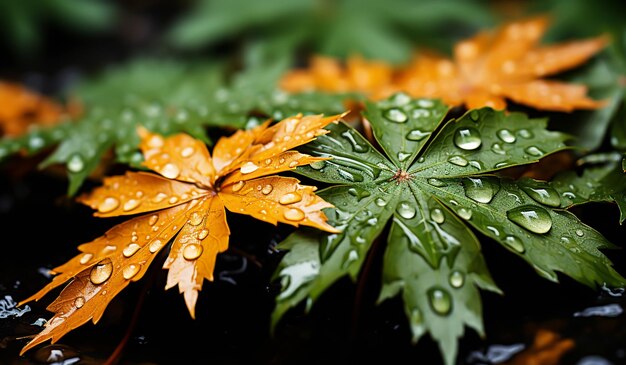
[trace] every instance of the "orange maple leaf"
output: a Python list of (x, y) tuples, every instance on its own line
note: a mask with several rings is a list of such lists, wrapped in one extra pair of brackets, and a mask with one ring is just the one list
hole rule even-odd
[(495, 109), (506, 109), (506, 99), (538, 109), (557, 111), (571, 111), (575, 109), (591, 109), (601, 107), (605, 103), (587, 98), (587, 88), (583, 85), (547, 80), (541, 78), (579, 66), (607, 45), (606, 36), (548, 46), (537, 45), (549, 24), (546, 17), (537, 17), (506, 24), (494, 32), (484, 31), (469, 39), (462, 41), (455, 46), (453, 59), (426, 53), (419, 54), (407, 65), (394, 69), (377, 61), (365, 61), (358, 58), (350, 58), (343, 70), (338, 60), (317, 57), (312, 64), (310, 71), (298, 70), (287, 73), (279, 85), (288, 92), (299, 92), (313, 89), (334, 92), (356, 91), (366, 93), (371, 99), (379, 100), (397, 92), (403, 91), (414, 97), (440, 98), (450, 106), (464, 105), (470, 109), (489, 106)]
[(47, 286), (20, 304), (41, 298), (52, 289), (72, 279), (47, 309), (55, 313), (44, 329), (22, 349), (22, 353), (51, 338), (52, 342), (91, 319), (97, 324), (109, 302), (132, 281), (140, 280), (158, 253), (173, 238), (172, 246), (163, 267), (168, 270), (166, 289), (178, 285), (191, 316), (195, 318), (195, 304), (205, 278), (212, 281), (217, 253), (227, 250), (230, 231), (226, 221), (225, 208), (234, 213), (246, 214), (273, 224), (280, 222), (295, 226), (307, 225), (331, 232), (339, 232), (328, 224), (322, 209), (333, 206), (314, 193), (316, 187), (300, 185), (298, 180), (291, 177), (267, 176), (325, 159), (302, 154), (292, 149), (328, 132), (323, 127), (342, 118), (344, 114), (329, 117), (296, 115), (269, 127), (269, 121), (252, 130), (237, 132), (218, 141), (211, 156), (204, 143), (185, 134), (164, 137), (140, 128), (139, 133), (142, 139), (140, 146), (145, 158), (144, 165), (157, 173), (132, 172), (104, 179), (102, 186), (78, 198), (79, 201), (96, 209), (95, 216), (107, 217), (145, 213), (118, 225), (93, 241), (79, 246), (82, 253), (53, 270), (56, 276)]
[(7, 137), (15, 137), (25, 134), (33, 125), (50, 126), (54, 125), (60, 122), (67, 111), (62, 106), (43, 96), (29, 90), (18, 84), (3, 82), (0, 81), (0, 135)]

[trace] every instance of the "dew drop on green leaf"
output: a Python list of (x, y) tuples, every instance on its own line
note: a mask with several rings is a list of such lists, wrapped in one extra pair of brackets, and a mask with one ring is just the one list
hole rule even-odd
[(578, 237), (582, 237), (584, 234), (584, 232), (580, 229), (576, 229), (576, 231), (575, 232)]
[(526, 129), (521, 129), (517, 131), (517, 135), (523, 138), (528, 139), (532, 138), (533, 136), (533, 134), (529, 131)]
[(559, 195), (556, 190), (545, 184), (531, 180), (529, 180), (520, 184), (522, 190), (528, 194), (531, 198), (540, 203), (549, 206), (554, 207), (558, 207), (561, 205), (561, 201)]
[(530, 205), (526, 205), (517, 207), (507, 211), (507, 218), (522, 227), (534, 233), (541, 234), (546, 233), (552, 228), (552, 220), (549, 214), (545, 209), (538, 206)]
[(446, 183), (439, 179), (434, 178), (430, 178), (426, 181), (431, 185), (437, 187), (443, 187), (447, 185)]
[(513, 143), (517, 140), (515, 136), (510, 130), (506, 129), (502, 129), (498, 131), (497, 130), (497, 135), (503, 142), (508, 143)]
[(84, 168), (85, 167), (85, 163), (81, 155), (77, 153), (74, 153), (68, 160), (67, 164), (67, 168), (70, 172), (75, 173), (81, 172)]
[(365, 145), (361, 145), (363, 144), (358, 143), (355, 137), (350, 130), (348, 130), (340, 134), (347, 140), (348, 140), (351, 145), (354, 152), (360, 153), (364, 153), (368, 151), (370, 149)]
[(455, 165), (463, 167), (468, 165), (469, 162), (464, 158), (460, 156), (453, 156), (449, 158), (448, 161), (449, 162)]
[(491, 146), (491, 150), (495, 153), (501, 155), (505, 155), (506, 153), (502, 147), (499, 143), (495, 143)]
[(416, 214), (416, 210), (410, 203), (406, 202), (402, 202), (397, 205), (396, 211), (400, 216), (406, 219), (410, 219), (414, 218)]
[(350, 181), (355, 182), (362, 182), (364, 179), (362, 175), (356, 173), (352, 173), (342, 169), (339, 169), (338, 172), (342, 177)]
[(460, 208), (456, 211), (458, 215), (462, 218), (466, 220), (470, 220), (472, 216), (472, 212), (470, 209), (462, 207), (463, 208)]
[(387, 201), (386, 201), (382, 198), (378, 197), (377, 199), (376, 197), (375, 204), (380, 207), (384, 207), (387, 203)]
[(456, 130), (454, 137), (454, 142), (457, 147), (461, 149), (470, 151), (479, 148), (482, 143), (481, 135), (475, 128), (469, 127), (461, 127)]
[(399, 161), (402, 162), (408, 159), (411, 155), (411, 153), (403, 152), (398, 152), (397, 155)]
[(431, 219), (435, 222), (439, 224), (443, 223), (445, 221), (445, 217), (441, 209), (437, 208), (431, 210), (430, 215)]
[(471, 119), (475, 122), (478, 121), (479, 117), (479, 112), (476, 110), (472, 110), (469, 115)]
[(383, 112), (383, 116), (387, 119), (392, 122), (399, 123), (405, 123), (408, 119), (408, 117), (405, 112), (400, 109), (396, 108), (391, 108), (389, 109), (388, 109)]
[(524, 245), (520, 239), (514, 236), (509, 235), (504, 238), (504, 243), (515, 251), (519, 253), (524, 253), (525, 251)]
[(359, 257), (357, 251), (353, 249), (353, 250), (348, 251), (345, 256), (343, 265), (342, 266), (343, 269), (347, 269), (353, 262), (357, 261)]
[(493, 198), (499, 189), (499, 185), (491, 180), (479, 178), (467, 178), (463, 180), (463, 184), (465, 189), (465, 195), (469, 198), (477, 202), (482, 203), (489, 203)]
[(530, 146), (525, 149), (525, 152), (532, 156), (539, 157), (544, 155), (544, 152), (537, 147), (535, 146)]
[(454, 288), (459, 288), (463, 286), (465, 278), (463, 273), (459, 271), (454, 271), (450, 274), (449, 279), (450, 285)]
[(319, 170), (323, 169), (325, 167), (326, 163), (325, 161), (315, 161), (309, 165), (312, 169)]
[(419, 141), (423, 139), (431, 134), (431, 132), (425, 132), (421, 130), (417, 129), (415, 129), (406, 134), (406, 139), (408, 140), (415, 141)]
[(451, 312), (452, 308), (452, 299), (450, 294), (444, 289), (435, 287), (436, 288), (431, 288), (428, 292), (428, 296), (430, 304), (434, 312), (440, 315), (447, 315)]

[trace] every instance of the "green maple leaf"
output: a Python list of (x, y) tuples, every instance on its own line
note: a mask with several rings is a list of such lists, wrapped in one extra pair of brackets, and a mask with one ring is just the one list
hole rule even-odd
[(542, 157), (565, 148), (566, 135), (546, 130), (546, 119), (530, 119), (520, 113), (507, 114), (487, 108), (471, 111), (457, 119), (445, 121), (447, 108), (436, 100), (412, 100), (406, 95), (398, 94), (387, 100), (368, 104), (364, 116), (371, 124), (377, 142), (385, 153), (380, 152), (355, 130), (344, 124), (329, 126), (330, 132), (304, 147), (308, 154), (332, 159), (299, 170), (304, 176), (335, 185), (321, 191), (319, 195), (336, 207), (327, 211), (329, 222), (342, 231), (338, 234), (320, 235), (301, 230), (289, 236), (279, 247), (289, 250), (275, 275), (284, 281), (273, 316), (274, 327), (288, 309), (305, 299), (309, 306), (339, 278), (346, 276), (356, 280), (364, 261), (377, 237), (390, 225), (383, 265), (383, 284), (379, 301), (401, 294), (414, 342), (427, 332), (438, 342), (447, 365), (454, 362), (457, 350), (457, 338), (463, 334), (465, 324), (483, 334), (481, 301), (478, 288), (499, 292), (487, 268), (474, 230), (492, 239), (514, 254), (525, 260), (543, 277), (557, 282), (557, 270), (593, 288), (596, 284), (623, 285), (624, 281), (599, 249), (613, 247), (603, 236), (560, 207), (569, 206), (547, 182), (530, 180), (516, 181), (496, 175), (499, 169), (536, 162)]
[(404, 62), (410, 57), (415, 44), (440, 48), (449, 48), (460, 31), (474, 30), (495, 21), (490, 9), (479, 2), (454, 0), (443, 3), (432, 0), (393, 0), (382, 3), (376, 0), (347, 0), (333, 1), (307, 0), (286, 0), (267, 2), (251, 0), (201, 0), (196, 3), (187, 14), (173, 26), (168, 35), (170, 43), (184, 49), (198, 48), (233, 39), (248, 41), (253, 38), (264, 48), (291, 54), (296, 50), (306, 48), (318, 53), (342, 57), (357, 53), (365, 57), (382, 59), (394, 62)]
[(24, 136), (0, 141), (0, 159), (22, 150), (34, 153), (51, 146), (58, 145), (52, 154), (43, 162), (42, 167), (52, 164), (66, 164), (69, 180), (69, 194), (74, 194), (89, 175), (99, 164), (105, 153), (110, 149), (114, 150), (115, 161), (139, 167), (142, 157), (137, 147), (140, 142), (135, 130), (140, 124), (152, 131), (165, 135), (183, 132), (209, 143), (206, 127), (221, 127), (238, 128), (254, 126), (262, 120), (251, 115), (271, 117), (278, 119), (297, 113), (338, 113), (344, 110), (343, 102), (344, 96), (307, 93), (296, 95), (288, 95), (276, 90), (275, 85), (286, 64), (278, 63), (269, 67), (256, 67), (235, 75), (230, 81), (226, 79), (223, 65), (212, 63), (184, 63), (173, 61), (136, 60), (113, 69), (79, 86), (71, 92), (84, 106), (85, 111), (78, 119), (47, 129), (37, 129)]

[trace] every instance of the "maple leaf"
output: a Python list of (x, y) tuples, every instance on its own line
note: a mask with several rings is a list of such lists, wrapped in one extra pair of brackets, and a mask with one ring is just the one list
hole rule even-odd
[[(621, 288), (625, 281), (602, 251), (616, 246), (564, 208), (592, 201), (620, 200), (624, 195), (614, 170), (590, 172), (582, 176), (566, 176), (551, 183), (526, 178), (514, 180), (502, 174), (502, 170), (537, 162), (545, 157), (566, 149), (567, 134), (546, 130), (547, 119), (530, 119), (524, 113), (496, 111), (487, 107), (470, 111), (455, 119), (447, 118), (449, 108), (436, 99), (411, 99), (407, 94), (397, 94), (386, 100), (366, 103), (363, 116), (371, 125), (376, 146), (372, 145), (361, 133), (344, 123), (328, 126), (330, 133), (301, 148), (301, 152), (330, 160), (299, 168), (298, 173), (332, 185), (317, 194), (336, 207), (327, 211), (329, 223), (343, 231), (337, 235), (299, 229), (277, 247), (288, 250), (275, 273), (282, 283), (282, 291), (277, 297), (272, 323), (275, 327), (285, 312), (302, 302), (309, 308), (339, 279), (365, 280), (364, 268), (380, 251), (373, 245), (385, 245), (382, 261), (382, 285), (378, 301), (401, 296), (414, 343), (428, 333), (438, 343), (445, 365), (456, 361), (457, 339), (463, 335), (466, 326), (484, 336), (480, 289), (500, 292), (492, 278), (475, 231), (491, 239), (532, 266), (538, 275), (558, 283), (557, 271), (591, 287), (602, 285)], [(611, 183), (599, 190), (601, 182)]]
[(454, 48), (453, 60), (430, 53), (418, 53), (409, 64), (395, 69), (378, 61), (364, 61), (356, 57), (349, 58), (343, 70), (338, 61), (325, 58), (315, 58), (309, 71), (297, 70), (286, 74), (280, 82), (285, 91), (320, 90), (335, 92), (358, 91), (365, 93), (374, 100), (383, 99), (401, 90), (414, 97), (440, 98), (450, 106), (465, 105), (469, 110), (486, 106), (496, 109), (506, 109), (506, 99), (538, 109), (557, 111), (571, 111), (575, 109), (595, 109), (605, 103), (587, 98), (587, 86), (543, 79), (542, 78), (578, 66), (605, 47), (607, 40), (605, 36), (547, 46), (537, 46), (548, 25), (547, 17), (536, 17), (506, 24), (494, 32), (485, 31), (459, 43)]
[(41, 298), (52, 289), (72, 279), (59, 296), (47, 309), (55, 313), (44, 329), (22, 349), (22, 353), (51, 338), (53, 343), (66, 333), (92, 319), (95, 324), (100, 319), (107, 305), (129, 282), (139, 280), (162, 248), (174, 239), (164, 266), (168, 271), (166, 289), (177, 286), (183, 295), (191, 316), (195, 318), (195, 304), (204, 279), (212, 281), (217, 253), (227, 250), (230, 231), (226, 219), (225, 208), (234, 213), (246, 214), (272, 224), (280, 222), (296, 226), (305, 225), (331, 232), (339, 232), (327, 223), (322, 209), (333, 207), (314, 193), (316, 187), (300, 185), (296, 178), (268, 175), (325, 160), (290, 150), (329, 132), (322, 127), (340, 119), (344, 114), (327, 117), (319, 115), (290, 117), (272, 126), (267, 122), (252, 130), (241, 130), (218, 141), (211, 155), (203, 142), (183, 133), (164, 138), (143, 128), (138, 129), (141, 139), (140, 147), (145, 157), (144, 165), (159, 174), (129, 171), (125, 175), (106, 178), (101, 187), (79, 197), (79, 201), (97, 210), (95, 216), (106, 217), (146, 213), (116, 226), (94, 241), (78, 246), (82, 253), (52, 271), (57, 274), (49, 285), (21, 303)]
[(15, 137), (20, 136), (27, 132), (35, 126), (48, 127), (58, 124), (63, 120), (66, 113), (62, 106), (43, 96), (33, 92), (18, 84), (6, 82), (0, 82), (0, 99), (2, 103), (0, 106), (0, 126), (2, 137)]

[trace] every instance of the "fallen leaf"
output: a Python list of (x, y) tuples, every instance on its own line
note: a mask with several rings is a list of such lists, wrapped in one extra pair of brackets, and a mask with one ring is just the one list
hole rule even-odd
[(538, 109), (567, 112), (577, 109), (595, 109), (605, 104), (587, 97), (587, 86), (549, 80), (543, 78), (579, 66), (604, 48), (608, 42), (606, 36), (545, 46), (538, 44), (548, 25), (548, 20), (543, 16), (505, 24), (495, 31), (483, 31), (471, 38), (460, 42), (455, 46), (452, 59), (424, 52), (416, 55), (408, 65), (396, 68), (379, 61), (366, 61), (356, 57), (349, 58), (343, 68), (338, 60), (318, 57), (313, 59), (309, 70), (295, 70), (286, 74), (279, 85), (288, 92), (316, 90), (331, 92), (362, 92), (372, 99), (379, 100), (401, 91), (415, 97), (441, 98), (449, 106), (465, 105), (469, 110), (486, 106), (496, 109), (505, 109), (508, 100)]
[(15, 137), (23, 135), (31, 129), (35, 125), (48, 127), (59, 123), (66, 112), (64, 107), (43, 96), (33, 92), (18, 84), (5, 82), (0, 82), (0, 123), (1, 135), (4, 137)]
[(50, 284), (20, 304), (40, 299), (51, 290), (71, 280), (59, 296), (47, 309), (55, 313), (44, 329), (22, 349), (22, 353), (50, 338), (53, 342), (90, 319), (97, 324), (109, 302), (132, 281), (140, 279), (161, 249), (174, 240), (163, 268), (168, 269), (166, 289), (177, 286), (183, 295), (191, 316), (195, 318), (195, 305), (204, 280), (212, 281), (217, 254), (227, 249), (230, 232), (226, 219), (225, 208), (234, 213), (246, 214), (272, 224), (285, 223), (295, 226), (305, 225), (336, 233), (336, 229), (328, 224), (322, 209), (333, 207), (315, 194), (316, 187), (300, 185), (297, 179), (270, 175), (324, 160), (289, 150), (330, 132), (323, 127), (339, 120), (343, 115), (329, 117), (296, 115), (271, 126), (267, 122), (252, 130), (240, 131), (221, 139), (215, 146), (213, 159), (203, 142), (181, 133), (166, 138), (142, 128), (138, 130), (141, 140), (140, 147), (145, 158), (144, 165), (159, 174), (129, 171), (125, 175), (105, 178), (102, 186), (77, 199), (96, 210), (95, 216), (108, 217), (145, 213), (110, 229), (105, 235), (78, 247), (81, 254), (53, 270), (56, 275)]

